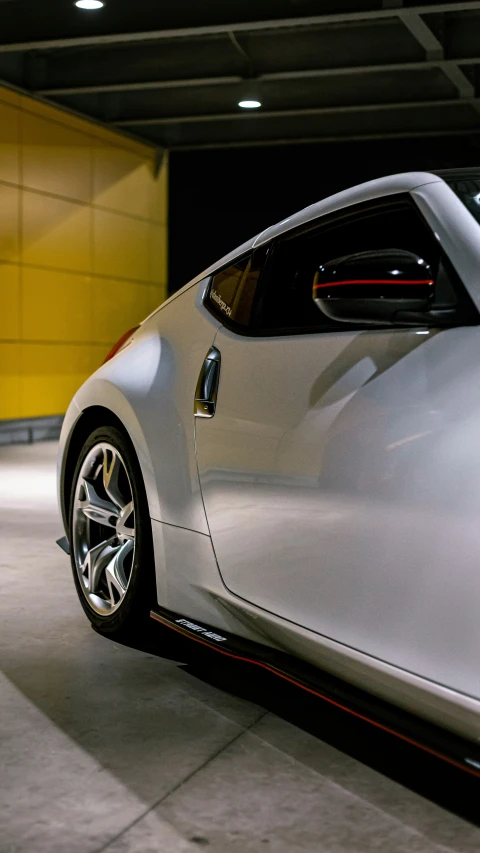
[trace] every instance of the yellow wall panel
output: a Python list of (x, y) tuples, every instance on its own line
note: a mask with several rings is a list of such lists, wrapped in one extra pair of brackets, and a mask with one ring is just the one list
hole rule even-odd
[(130, 282), (111, 280), (104, 280), (101, 287), (94, 289), (93, 296), (93, 340), (100, 342), (113, 343), (125, 332), (130, 328), (136, 326), (147, 314), (147, 285), (139, 284), (133, 286)]
[(147, 285), (145, 288), (146, 292), (145, 296), (146, 300), (145, 311), (145, 315), (147, 316), (157, 309), (167, 297), (166, 286), (158, 285)]
[(92, 138), (88, 135), (69, 128), (57, 122), (53, 122), (28, 112), (23, 112), (22, 120), (23, 184), (27, 187), (77, 200), (91, 201), (92, 165)]
[(25, 267), (23, 274), (23, 321), (22, 336), (25, 341), (80, 341), (87, 342), (92, 340), (92, 314), (91, 281), (89, 276), (34, 268)]
[(113, 343), (109, 342), (108, 344), (93, 344), (90, 346), (89, 357), (89, 365), (88, 376), (92, 375), (104, 362), (106, 356), (112, 347)]
[(149, 223), (144, 221), (101, 210), (94, 209), (94, 253), (93, 270), (94, 274), (109, 275), (124, 279), (148, 281), (149, 277)]
[(20, 405), (20, 345), (14, 341), (7, 343), (0, 343), (0, 419), (6, 419), (19, 417)]
[(41, 416), (45, 414), (46, 402), (50, 413), (60, 413), (65, 411), (73, 395), (91, 371), (91, 358), (89, 345), (35, 344), (23, 343), (21, 350), (21, 376), (20, 380), (21, 396), (20, 405), (21, 417), (30, 417)]
[(118, 337), (158, 307), (166, 296), (166, 272), (167, 160), (159, 174), (155, 173), (155, 150), (119, 134), (12, 91), (0, 89), (0, 291), (2, 310), (0, 317), (0, 419), (63, 414), (78, 387), (99, 366)]
[(15, 262), (19, 260), (20, 237), (19, 217), (20, 192), (19, 188), (5, 184), (0, 183), (0, 260)]
[(20, 336), (20, 267), (17, 265), (13, 265), (0, 262), (0, 298), (1, 302), (0, 319), (0, 340), (17, 340)]
[(65, 112), (57, 107), (34, 99), (27, 95), (20, 95), (19, 102), (19, 106), (23, 114), (32, 114), (47, 120), (53, 124), (57, 125), (62, 125), (73, 130), (77, 130), (88, 135), (95, 136), (96, 125), (72, 113)]
[(94, 149), (94, 168), (93, 187), (95, 204), (117, 211), (147, 219), (151, 218), (152, 193), (151, 189), (153, 164), (143, 158), (134, 152), (112, 145), (108, 145), (98, 142)]
[(91, 229), (91, 210), (88, 206), (25, 190), (23, 194), (23, 263), (46, 266), (76, 271), (90, 272)]
[(151, 282), (158, 284), (163, 284), (167, 278), (167, 236), (165, 226), (154, 223), (150, 223), (149, 228), (149, 278)]
[(20, 101), (21, 97), (19, 93), (12, 89), (1, 87), (0, 90), (0, 102), (12, 105), (18, 107), (20, 106)]
[(156, 222), (166, 225), (168, 216), (168, 151), (164, 156), (161, 169), (155, 181), (151, 181), (150, 188), (151, 219)]
[[(116, 147), (121, 147), (127, 150), (131, 151), (147, 160), (149, 160), (155, 157), (155, 149), (147, 143), (143, 143), (127, 135), (124, 135), (115, 130), (111, 129), (105, 125), (101, 125), (94, 123), (88, 123), (88, 132), (98, 140), (108, 145), (112, 145)], [(87, 124), (84, 120), (83, 125)]]
[(4, 180), (16, 184), (20, 183), (19, 171), (20, 157), (20, 114), (18, 110), (13, 107), (0, 102), (0, 180)]

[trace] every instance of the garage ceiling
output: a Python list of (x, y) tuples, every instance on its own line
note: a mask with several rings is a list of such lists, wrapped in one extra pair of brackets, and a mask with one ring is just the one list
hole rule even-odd
[[(162, 147), (178, 150), (278, 143), (476, 133), (480, 132), (480, 100), (477, 96), (480, 62), (480, 0), (445, 2), (399, 0), (219, 0), (159, 2), (152, 0), (105, 0), (105, 7), (95, 12), (77, 9), (72, 0), (0, 0), (0, 77), (5, 83), (21, 88), (38, 97), (115, 126)], [(258, 98), (263, 106), (254, 112), (239, 109), (238, 100), (250, 97)]]

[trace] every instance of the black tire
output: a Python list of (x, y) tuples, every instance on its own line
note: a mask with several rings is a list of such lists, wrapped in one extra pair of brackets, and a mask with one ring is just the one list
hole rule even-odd
[[(110, 637), (126, 638), (148, 625), (150, 610), (154, 604), (156, 588), (151, 523), (143, 479), (136, 454), (129, 438), (116, 427), (110, 425), (97, 428), (87, 439), (78, 458), (73, 478), (70, 499), (69, 528), (69, 540), (71, 544), (71, 562), (74, 581), (79, 599), (93, 627), (99, 632)], [(93, 447), (102, 442), (107, 442), (119, 452), (127, 472), (131, 488), (135, 514), (135, 549), (127, 588), (123, 598), (117, 609), (110, 614), (101, 615), (91, 606), (83, 589), (75, 561), (73, 545), (73, 514), (76, 486), (83, 462)]]

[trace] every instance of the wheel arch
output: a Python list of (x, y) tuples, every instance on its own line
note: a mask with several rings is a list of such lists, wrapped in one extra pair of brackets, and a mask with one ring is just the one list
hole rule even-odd
[(68, 521), (70, 509), (70, 496), (74, 472), (80, 451), (88, 436), (97, 428), (101, 426), (114, 426), (121, 431), (130, 444), (133, 452), (137, 455), (133, 442), (124, 424), (118, 416), (108, 408), (98, 405), (92, 405), (81, 412), (68, 437), (63, 455), (60, 479), (60, 503), (64, 528), (68, 531)]

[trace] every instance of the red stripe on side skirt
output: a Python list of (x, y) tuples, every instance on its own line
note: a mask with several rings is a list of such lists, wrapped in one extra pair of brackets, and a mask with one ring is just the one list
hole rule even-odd
[(290, 676), (281, 670), (257, 660), (242, 656), (210, 644), (173, 625), (152, 610), (151, 617), (165, 626), (190, 639), (210, 649), (230, 658), (255, 665), (276, 675), (290, 683), (365, 722), (400, 739), (449, 764), (480, 779), (480, 772), (464, 765), (447, 756), (408, 737), (336, 701)]

